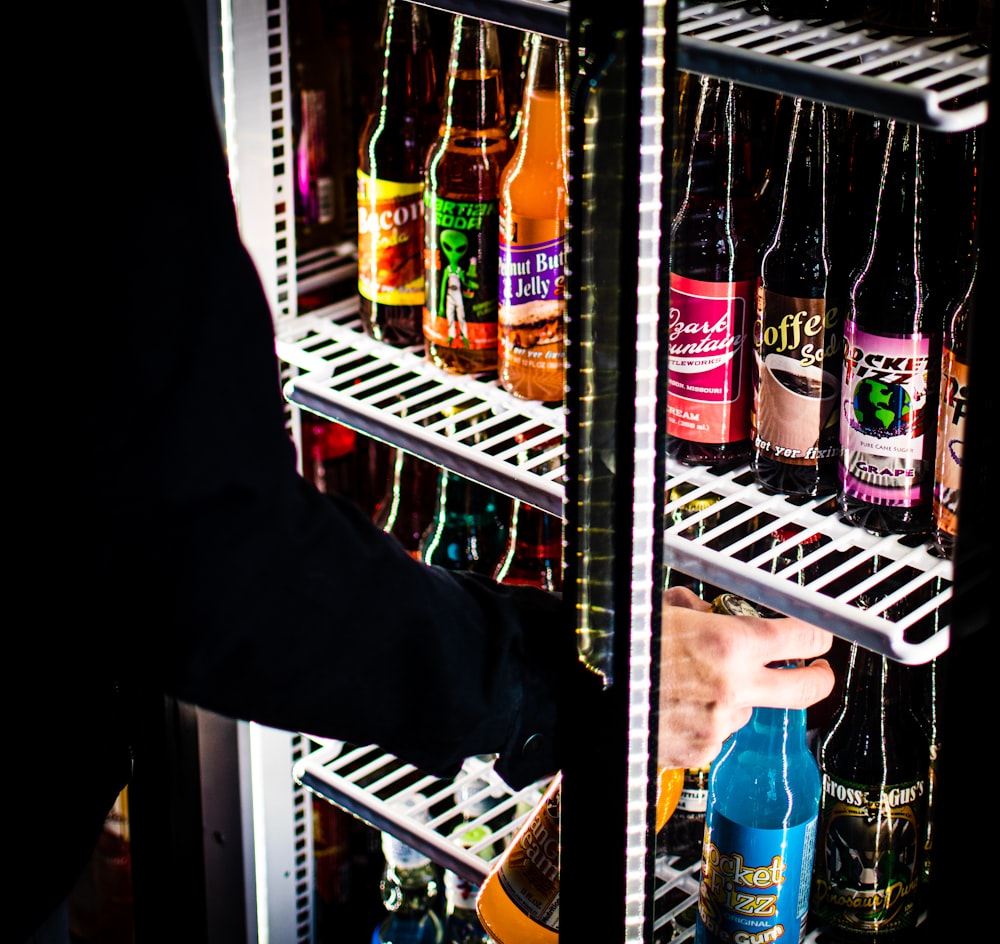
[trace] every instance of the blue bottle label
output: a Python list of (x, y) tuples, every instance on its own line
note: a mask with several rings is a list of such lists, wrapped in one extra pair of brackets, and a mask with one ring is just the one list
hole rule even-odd
[(697, 940), (706, 944), (761, 944), (778, 941), (787, 944), (800, 941), (805, 931), (817, 825), (817, 817), (795, 826), (773, 829), (751, 828), (733, 822), (715, 810), (712, 814), (704, 850), (698, 909), (699, 928)]

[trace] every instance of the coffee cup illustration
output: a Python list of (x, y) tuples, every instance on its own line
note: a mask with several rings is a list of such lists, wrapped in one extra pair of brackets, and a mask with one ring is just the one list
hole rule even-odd
[(792, 458), (803, 458), (811, 448), (816, 447), (821, 433), (834, 411), (839, 394), (839, 381), (834, 375), (816, 365), (804, 366), (798, 360), (783, 355), (771, 353), (766, 356), (761, 366), (757, 411), (757, 436), (762, 442), (770, 444), (769, 452), (777, 456)]

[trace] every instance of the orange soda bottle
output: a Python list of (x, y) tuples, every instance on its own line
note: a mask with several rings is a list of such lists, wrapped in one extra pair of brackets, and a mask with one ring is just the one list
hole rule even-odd
[(528, 66), (521, 111), (521, 126), (514, 154), (501, 175), (499, 187), (499, 243), (498, 374), (501, 385), (517, 397), (546, 402), (561, 402), (564, 396), (568, 161), (568, 136), (567, 43), (551, 37), (531, 33)]

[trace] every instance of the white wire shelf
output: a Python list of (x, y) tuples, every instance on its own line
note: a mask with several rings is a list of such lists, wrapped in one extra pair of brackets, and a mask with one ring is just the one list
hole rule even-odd
[[(493, 757), (470, 757), (454, 779), (435, 778), (375, 746), (360, 747), (308, 736), (318, 747), (293, 765), (293, 778), (323, 800), (333, 803), (378, 830), (388, 832), (472, 884), (479, 885), (536, 806), (548, 782), (544, 780), (520, 791), (513, 791), (493, 770)], [(664, 849), (657, 852), (654, 867), (654, 927), (658, 940), (675, 944), (693, 940), (700, 868), (700, 861), (682, 861)], [(463, 823), (467, 829), (486, 827), (476, 843), (468, 847), (454, 836), (456, 829)], [(813, 929), (805, 938), (806, 944), (825, 944), (826, 937)]]
[(988, 51), (965, 34), (931, 37), (894, 35), (865, 28), (858, 19), (783, 21), (759, 12), (754, 4), (746, 0), (700, 3), (688, 1), (680, 4), (678, 19), (678, 66), (684, 70), (715, 75), (779, 92), (810, 98), (943, 131), (964, 131), (986, 122), (990, 58)]
[(286, 399), (309, 410), (345, 424), (553, 514), (563, 517), (565, 416), (562, 407), (521, 400), (504, 391), (494, 377), (455, 375), (440, 369), (423, 356), (423, 348), (398, 349), (370, 338), (361, 331), (356, 297), (280, 324), (277, 347), (279, 358), (304, 372), (285, 383)]
[[(941, 654), (949, 645), (953, 565), (932, 555), (926, 540), (902, 536), (877, 537), (839, 520), (833, 498), (799, 500), (763, 493), (745, 466), (723, 471), (669, 464), (665, 481), (666, 564), (688, 575), (741, 594), (766, 607), (822, 625), (835, 634), (907, 664), (923, 663)], [(427, 460), (556, 515), (563, 516), (565, 415), (562, 408), (520, 400), (506, 393), (494, 379), (449, 374), (427, 361), (421, 349), (398, 349), (366, 337), (361, 330), (354, 298), (288, 321), (278, 329), (278, 356), (301, 372), (285, 384), (285, 397), (306, 409), (396, 445)], [(774, 559), (797, 544), (802, 560), (775, 574)], [(685, 510), (702, 499), (703, 510)], [(775, 545), (772, 535), (782, 532), (782, 544)]]
[[(678, 67), (687, 71), (713, 75), (787, 94), (810, 98), (943, 131), (963, 131), (986, 122), (990, 56), (987, 49), (973, 42), (968, 34), (933, 37), (894, 35), (865, 28), (858, 19), (781, 20), (760, 12), (752, 0), (723, 0), (705, 3), (683, 0), (678, 5)], [(565, 39), (568, 35), (570, 2), (539, 0), (434, 0), (426, 5), (488, 19), (519, 29), (528, 29)]]

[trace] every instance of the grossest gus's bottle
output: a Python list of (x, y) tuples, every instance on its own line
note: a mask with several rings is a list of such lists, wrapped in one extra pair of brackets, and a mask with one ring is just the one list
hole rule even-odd
[(908, 941), (916, 924), (925, 860), (930, 761), (929, 739), (912, 709), (906, 666), (853, 644), (841, 707), (821, 742), (819, 752), (823, 784), (812, 906), (820, 927), (836, 941), (884, 944)]
[(357, 195), (358, 217), (358, 284), (361, 324), (368, 335), (398, 347), (423, 344), (422, 315), (424, 296), (423, 250), (424, 246), (423, 189), (424, 159), (440, 122), (435, 66), (426, 9), (418, 4), (388, 0), (382, 35), (383, 66), (374, 105), (360, 138)]
[(445, 93), (445, 112), (437, 141), (431, 145), (425, 164), (425, 301), (422, 324), (427, 355), (434, 364), (455, 373), (477, 373), (497, 370), (498, 258), (498, 215), (499, 179), (511, 151), (497, 28), (492, 23), (457, 14), (454, 19)]

